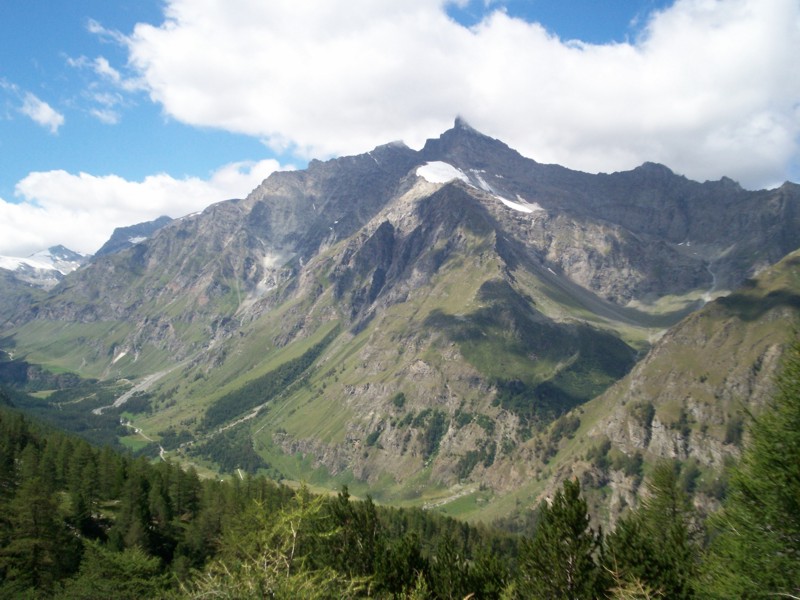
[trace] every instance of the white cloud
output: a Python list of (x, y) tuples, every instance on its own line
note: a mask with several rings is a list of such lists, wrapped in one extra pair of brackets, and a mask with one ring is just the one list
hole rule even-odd
[(128, 46), (130, 65), (139, 73), (150, 95), (171, 116), (187, 124), (214, 127), (260, 137), (273, 146), (319, 157), (359, 152), (390, 140), (403, 139), (413, 147), (449, 126), (459, 113), (478, 129), (503, 140), (532, 158), (592, 171), (626, 169), (648, 160), (660, 161), (693, 178), (706, 179), (729, 175), (749, 186), (771, 184), (786, 178), (797, 156), (800, 133), (800, 70), (795, 66), (800, 39), (800, 4), (793, 0), (678, 0), (668, 9), (650, 15), (640, 40), (624, 44), (592, 45), (561, 41), (537, 24), (523, 22), (496, 10), (470, 30), (447, 17), (445, 0), (329, 0), (322, 2), (229, 0), (167, 0), (163, 26), (139, 24), (129, 37), (94, 24), (94, 31)]
[(49, 128), (51, 133), (55, 134), (64, 122), (64, 116), (60, 113), (51, 107), (48, 103), (43, 101), (33, 94), (29, 92), (24, 95), (20, 112), (30, 118), (39, 125)]
[(122, 109), (129, 107), (131, 103), (131, 93), (140, 92), (144, 89), (143, 82), (134, 77), (126, 77), (111, 65), (106, 57), (100, 56), (91, 59), (85, 56), (80, 56), (76, 58), (67, 57), (66, 62), (70, 67), (91, 73), (92, 78), (82, 96), (89, 105), (86, 111), (104, 124), (115, 125), (120, 122)]
[(65, 120), (64, 116), (34, 94), (22, 89), (16, 84), (0, 77), (0, 88), (8, 98), (6, 106), (13, 106), (13, 110), (26, 116), (38, 124), (49, 129), (52, 134), (56, 133)]
[(212, 173), (208, 180), (191, 177), (177, 179), (165, 174), (148, 176), (141, 181), (129, 181), (115, 175), (98, 176), (85, 173), (73, 174), (61, 170), (31, 173), (16, 185), (15, 193), (22, 201), (16, 204), (0, 199), (0, 255), (23, 256), (59, 243), (82, 253), (93, 253), (109, 238), (115, 227), (129, 225), (154, 219), (163, 214), (177, 217), (201, 210), (216, 201), (244, 196), (272, 172), (281, 167), (275, 160), (264, 160), (259, 162), (239, 162), (225, 165)]

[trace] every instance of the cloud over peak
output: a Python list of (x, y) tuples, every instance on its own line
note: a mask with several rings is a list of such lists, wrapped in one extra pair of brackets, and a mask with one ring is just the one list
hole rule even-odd
[(316, 157), (356, 153), (389, 140), (402, 138), (413, 147), (447, 127), (455, 114), (462, 114), (479, 129), (504, 141), (535, 159), (592, 171), (627, 169), (647, 160), (662, 162), (691, 177), (701, 179), (730, 175), (752, 188), (782, 181), (798, 151), (800, 128), (800, 71), (794, 66), (800, 41), (800, 5), (794, 0), (680, 0), (667, 9), (650, 15), (639, 40), (601, 45), (561, 41), (538, 24), (513, 18), (500, 9), (489, 11), (470, 29), (449, 18), (443, 0), (414, 0), (409, 2), (334, 0), (324, 3), (222, 1), (168, 0), (162, 26), (139, 24), (126, 40), (131, 64), (153, 100), (175, 119), (188, 124), (213, 127), (260, 137), (274, 147)]

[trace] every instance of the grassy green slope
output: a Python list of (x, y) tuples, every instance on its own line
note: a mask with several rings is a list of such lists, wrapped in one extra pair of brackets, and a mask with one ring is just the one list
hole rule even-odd
[[(627, 476), (624, 470), (638, 454), (643, 460), (642, 469), (646, 472), (654, 462), (665, 458), (681, 461), (698, 472), (695, 488), (701, 495), (700, 502), (708, 501), (727, 457), (738, 455), (743, 422), (749, 413), (757, 413), (771, 392), (771, 383), (784, 348), (796, 335), (800, 312), (800, 251), (793, 253), (731, 295), (717, 299), (667, 332), (640, 363), (625, 377), (601, 395), (572, 412), (581, 421), (578, 429), (558, 442), (558, 452), (531, 479), (509, 493), (493, 497), (491, 502), (481, 502), (480, 492), (461, 498), (450, 510), (461, 514), (467, 504), (469, 518), (490, 520), (512, 514), (552, 491), (560, 478), (577, 476), (596, 489), (588, 491), (600, 514), (610, 520), (622, 507), (619, 499), (635, 492), (640, 476)], [(611, 466), (600, 467), (591, 452), (606, 440), (612, 442), (607, 458)]]

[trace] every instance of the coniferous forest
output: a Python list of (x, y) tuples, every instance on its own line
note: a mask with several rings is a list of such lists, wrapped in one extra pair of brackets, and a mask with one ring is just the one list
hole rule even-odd
[(321, 496), (252, 476), (224, 480), (200, 478), (194, 470), (98, 447), (29, 419), (14, 408), (7, 394), (0, 394), (0, 596), (11, 598), (459, 598), (792, 598), (800, 596), (800, 343), (787, 356), (772, 402), (761, 415), (750, 419), (744, 454), (729, 474), (729, 485), (721, 509), (705, 520), (694, 511), (675, 464), (663, 462), (648, 476), (646, 498), (608, 533), (593, 525), (578, 481), (567, 480), (550, 501), (540, 504), (528, 530), (512, 532), (486, 526), (472, 526), (431, 512), (376, 506), (372, 501), (351, 499), (345, 487), (337, 496)]

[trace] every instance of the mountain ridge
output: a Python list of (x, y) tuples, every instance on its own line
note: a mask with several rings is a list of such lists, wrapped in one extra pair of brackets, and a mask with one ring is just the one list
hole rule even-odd
[[(800, 186), (748, 192), (728, 181), (697, 183), (650, 163), (628, 172), (593, 175), (535, 162), (460, 121), (418, 152), (394, 142), (359, 155), (309, 163), (307, 170), (272, 174), (245, 198), (217, 203), (197, 214), (173, 220), (133, 247), (100, 257), (69, 276), (42, 298), (29, 299), (4, 327), (2, 345), (25, 355), (30, 361), (111, 382), (154, 378), (144, 394), (148, 411), (128, 416), (155, 439), (181, 434), (195, 444), (171, 449), (180, 460), (203, 461), (246, 445), (282, 477), (301, 478), (316, 472), (322, 481), (367, 486), (386, 500), (416, 503), (440, 502), (461, 485), (476, 489), (463, 497), (474, 512), (482, 502), (500, 506), (517, 493), (541, 494), (546, 480), (576, 456), (571, 436), (578, 430), (587, 443), (606, 435), (619, 453), (643, 451), (605, 420), (593, 434), (582, 411), (614, 410), (608, 395), (660, 337), (670, 339), (665, 330), (710, 301), (729, 292), (800, 245)], [(424, 167), (437, 162), (448, 165), (455, 178), (429, 181)], [(627, 413), (611, 421), (628, 424)]]

